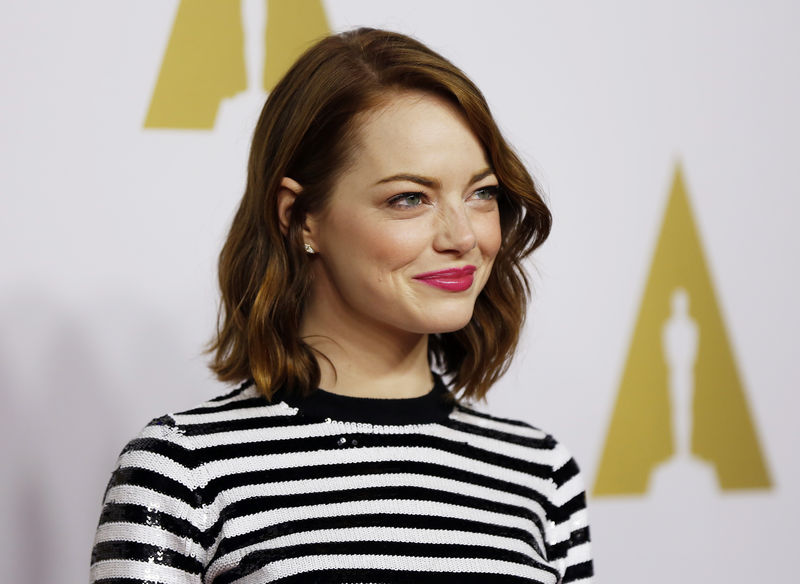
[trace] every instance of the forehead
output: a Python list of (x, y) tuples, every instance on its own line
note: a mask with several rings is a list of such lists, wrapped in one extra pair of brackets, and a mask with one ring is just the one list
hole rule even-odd
[(370, 169), (376, 172), (423, 170), (420, 166), (439, 171), (449, 168), (456, 170), (461, 166), (467, 166), (474, 172), (473, 166), (485, 164), (485, 155), (481, 145), (458, 108), (442, 97), (429, 93), (414, 91), (393, 94), (379, 106), (361, 114), (355, 119), (355, 166)]

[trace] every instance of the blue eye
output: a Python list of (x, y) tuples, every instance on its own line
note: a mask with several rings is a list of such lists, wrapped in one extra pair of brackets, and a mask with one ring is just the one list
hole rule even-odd
[(499, 186), (488, 186), (476, 190), (473, 194), (474, 197), (480, 200), (490, 200), (494, 199), (498, 197), (500, 191)]
[(388, 202), (390, 206), (400, 208), (410, 208), (417, 207), (423, 203), (423, 193), (415, 192), (411, 192), (409, 193), (405, 193), (392, 197)]

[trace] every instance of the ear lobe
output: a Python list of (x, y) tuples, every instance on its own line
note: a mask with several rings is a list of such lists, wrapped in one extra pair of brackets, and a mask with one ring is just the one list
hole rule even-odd
[(289, 220), (291, 216), (292, 208), (296, 198), (302, 191), (301, 185), (294, 180), (288, 177), (283, 177), (280, 182), (277, 197), (277, 209), (281, 232), (285, 236), (288, 234)]

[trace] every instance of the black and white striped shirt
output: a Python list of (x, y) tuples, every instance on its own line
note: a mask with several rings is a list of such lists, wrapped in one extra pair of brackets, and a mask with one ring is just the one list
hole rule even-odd
[(250, 383), (188, 411), (153, 419), (123, 450), (107, 488), (92, 555), (91, 582), (99, 584), (255, 584), (266, 583), (524, 582), (529, 583), (591, 582), (593, 573), (583, 485), (577, 466), (566, 450), (549, 435), (524, 423), (493, 417), (453, 402), (439, 377), (432, 392), (418, 398), (389, 400), (346, 397), (319, 390), (304, 400), (279, 396), (270, 403)]

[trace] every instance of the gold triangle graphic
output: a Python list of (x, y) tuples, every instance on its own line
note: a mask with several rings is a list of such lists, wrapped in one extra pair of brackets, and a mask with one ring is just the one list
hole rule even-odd
[[(235, 96), (247, 88), (247, 75), (245, 65), (241, 0), (181, 0), (144, 123), (145, 128), (200, 129), (213, 129), (221, 100)], [(267, 23), (264, 41), (266, 48), (264, 63), (263, 81), (265, 89), (271, 89), (300, 55), (312, 42), (330, 33), (321, 0), (270, 0), (267, 4)]]
[(699, 326), (700, 333), (694, 370), (693, 421), (690, 441), (692, 454), (714, 466), (719, 485), (723, 490), (769, 488), (771, 482), (746, 400), (745, 394), (716, 297), (681, 171), (677, 165), (670, 195), (636, 323), (593, 491), (595, 495), (641, 494), (647, 492), (650, 475), (658, 464), (667, 460), (674, 453), (667, 365), (662, 350), (662, 327), (670, 316), (670, 298), (675, 288), (683, 288), (691, 299), (691, 317)]
[(264, 69), (264, 87), (270, 91), (302, 53), (316, 41), (331, 33), (321, 0), (270, 0), (268, 6), (266, 41), (266, 55)]
[(246, 79), (241, 18), (241, 5), (239, 0), (181, 0), (145, 121), (145, 128), (212, 129), (220, 102), (226, 97), (231, 97), (246, 88)]

